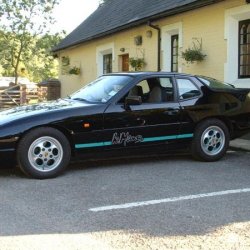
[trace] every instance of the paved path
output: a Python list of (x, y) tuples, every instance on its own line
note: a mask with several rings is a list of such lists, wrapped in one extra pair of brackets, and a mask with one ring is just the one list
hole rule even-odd
[(246, 139), (239, 138), (239, 139), (232, 140), (230, 143), (230, 147), (233, 149), (248, 151), (250, 152), (250, 140)]
[[(224, 159), (218, 162), (208, 163), (194, 161), (188, 156), (167, 156), (92, 162), (86, 162), (75, 164), (63, 175), (55, 179), (39, 181), (25, 178), (18, 170), (0, 170), (0, 250), (26, 250), (103, 249), (224, 249), (250, 249), (250, 184), (249, 180), (250, 172), (250, 152), (229, 151)], [(139, 204), (139, 206), (117, 207), (113, 209), (96, 211), (92, 209), (104, 207), (120, 206), (126, 204)]]

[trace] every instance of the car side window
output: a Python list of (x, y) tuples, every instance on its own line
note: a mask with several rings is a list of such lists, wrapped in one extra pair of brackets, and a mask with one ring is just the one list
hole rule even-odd
[(176, 79), (177, 83), (178, 91), (179, 95), (179, 99), (182, 100), (193, 98), (198, 96), (202, 94), (201, 93), (199, 89), (194, 84), (191, 80), (182, 78), (178, 78), (180, 79)]
[(142, 100), (143, 103), (160, 103), (169, 102), (174, 100), (174, 94), (173, 87), (172, 78), (168, 77), (156, 77), (154, 78), (148, 78), (138, 84), (138, 86), (142, 86), (143, 91)]
[(126, 97), (133, 96), (140, 96), (142, 101), (142, 103), (160, 103), (169, 102), (174, 100), (174, 90), (173, 85), (172, 78), (168, 77), (164, 77), (160, 78), (157, 77), (153, 78), (148, 78), (141, 81), (131, 88), (130, 91), (117, 103), (122, 103), (124, 102)]
[(174, 101), (174, 90), (172, 80), (172, 78), (168, 77), (164, 77), (166, 78), (159, 78), (161, 87), (162, 87), (164, 98), (163, 97), (164, 101), (170, 102), (168, 101)]
[(125, 101), (126, 97), (139, 96), (140, 96), (142, 100), (142, 104), (146, 100), (149, 94), (150, 90), (148, 84), (146, 80), (142, 80), (144, 81), (141, 81), (134, 86), (121, 98), (118, 102), (119, 104), (123, 104)]
[(142, 101), (142, 103), (148, 102), (147, 101), (148, 97), (150, 92), (150, 90), (147, 80), (142, 80), (144, 81), (141, 81), (131, 88), (129, 92), (126, 95), (124, 99), (124, 101), (126, 97), (133, 96), (140, 96)]
[(136, 85), (139, 86), (142, 88), (142, 93), (145, 94), (149, 93), (150, 90), (148, 84), (146, 80), (144, 80), (140, 82)]

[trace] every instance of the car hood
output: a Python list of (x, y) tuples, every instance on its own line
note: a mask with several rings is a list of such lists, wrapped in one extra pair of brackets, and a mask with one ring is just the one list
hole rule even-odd
[(59, 100), (49, 102), (45, 102), (37, 104), (20, 106), (11, 109), (5, 110), (0, 112), (0, 125), (2, 125), (10, 122), (16, 120), (23, 119), (34, 116), (45, 114), (49, 116), (59, 112), (60, 113), (62, 113), (66, 111), (69, 111), (76, 108), (80, 108), (93, 106), (96, 104), (90, 104), (82, 102), (69, 99), (57, 99)]

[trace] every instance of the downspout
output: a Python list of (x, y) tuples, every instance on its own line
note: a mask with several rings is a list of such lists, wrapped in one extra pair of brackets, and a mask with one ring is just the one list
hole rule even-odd
[(157, 68), (158, 72), (161, 71), (161, 29), (159, 27), (152, 24), (151, 21), (148, 21), (148, 26), (158, 31), (158, 51), (157, 64)]

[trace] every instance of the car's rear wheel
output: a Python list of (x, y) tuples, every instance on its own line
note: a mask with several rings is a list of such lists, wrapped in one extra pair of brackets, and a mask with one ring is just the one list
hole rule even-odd
[(193, 157), (199, 160), (210, 161), (215, 161), (221, 159), (225, 154), (228, 148), (230, 135), (227, 126), (223, 122), (217, 119), (211, 119), (204, 121), (198, 125), (195, 131), (194, 138), (192, 144), (192, 153)]
[(18, 146), (17, 153), (17, 160), (22, 171), (29, 176), (40, 179), (52, 178), (58, 176), (66, 167), (70, 161), (71, 151), (69, 143), (65, 135), (58, 130), (53, 128), (47, 127), (42, 127), (33, 130), (26, 134), (21, 140)]

